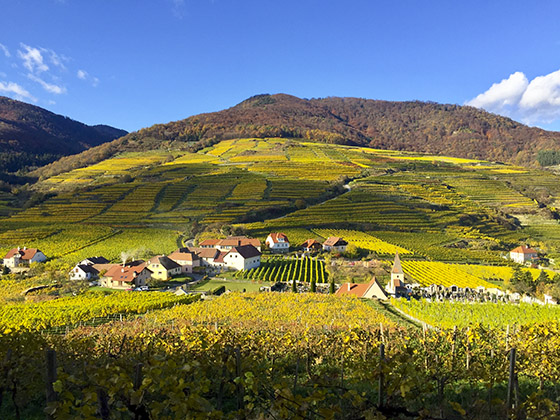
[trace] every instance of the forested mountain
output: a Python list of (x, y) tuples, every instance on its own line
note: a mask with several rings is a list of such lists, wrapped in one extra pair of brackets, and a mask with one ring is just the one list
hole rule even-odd
[(551, 132), (527, 126), (509, 119), (473, 107), (425, 102), (396, 102), (350, 98), (301, 99), (290, 95), (278, 94), (254, 96), (229, 109), (217, 112), (197, 115), (183, 120), (157, 125), (134, 132), (114, 142), (86, 152), (80, 156), (80, 161), (69, 157), (40, 171), (43, 176), (96, 161), (100, 157), (107, 157), (119, 151), (130, 150), (144, 150), (161, 147), (191, 148), (195, 149), (221, 140), (242, 137), (284, 137), (305, 138), (322, 142), (368, 146), (378, 148), (413, 151), (462, 157), (511, 162), (531, 166), (536, 165), (536, 157), (539, 150), (560, 150), (560, 132)]
[(22, 168), (33, 166), (40, 166), (53, 161), (64, 155), (74, 154), (122, 136), (128, 132), (103, 125), (89, 126), (66, 117), (58, 115), (39, 107), (5, 97), (0, 97), (0, 172), (14, 172)]

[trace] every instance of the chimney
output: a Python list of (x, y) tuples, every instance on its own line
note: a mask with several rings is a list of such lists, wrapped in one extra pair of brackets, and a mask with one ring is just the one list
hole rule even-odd
[(351, 284), (349, 283), (347, 283), (348, 291), (349, 293), (351, 289)]
[(122, 267), (121, 272), (124, 273), (125, 271), (124, 267), (123, 269)]
[(22, 249), (18, 246), (17, 249), (19, 251)]
[(25, 245), (23, 249), (24, 251), (28, 249), (27, 248)]

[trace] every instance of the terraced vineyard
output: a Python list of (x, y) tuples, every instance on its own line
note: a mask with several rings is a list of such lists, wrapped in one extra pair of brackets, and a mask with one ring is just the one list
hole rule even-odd
[(237, 277), (245, 279), (272, 282), (287, 282), (295, 280), (301, 282), (309, 282), (326, 283), (328, 280), (328, 275), (325, 269), (324, 262), (317, 259), (308, 257), (286, 259), (279, 257), (264, 260), (259, 267), (254, 269), (238, 272)]
[(381, 240), (369, 234), (357, 231), (349, 230), (314, 229), (313, 232), (324, 238), (331, 236), (341, 237), (350, 243), (355, 245), (360, 248), (374, 252), (379, 255), (393, 255), (397, 252), (401, 254), (412, 254), (412, 252), (406, 249)]
[[(168, 252), (176, 245), (175, 239), (195, 221), (204, 226), (234, 224), (262, 240), (272, 231), (286, 231), (295, 247), (310, 238), (322, 239), (338, 232), (359, 247), (383, 255), (409, 252), (429, 260), (454, 262), (501, 263), (506, 250), (534, 238), (546, 247), (550, 256), (560, 255), (560, 224), (542, 212), (543, 204), (534, 202), (534, 196), (553, 206), (560, 196), (558, 178), (549, 172), (521, 169), (517, 167), (470, 160), (428, 156), (411, 153), (315, 143), (307, 141), (270, 138), (226, 140), (195, 153), (183, 151), (160, 151), (125, 153), (86, 168), (76, 169), (41, 181), (36, 188), (55, 196), (0, 220), (0, 251), (16, 246), (40, 246), (49, 256), (70, 262), (70, 258), (97, 253), (118, 257), (117, 247)], [(522, 229), (504, 212), (511, 212), (523, 222)], [(533, 176), (545, 187), (539, 190), (530, 183)], [(63, 247), (59, 241), (71, 242)]]
[(453, 286), (474, 288), (481, 286), (488, 288), (493, 288), (497, 287), (480, 278), (470, 274), (462, 270), (456, 265), (452, 265), (439, 262), (417, 261), (402, 261), (403, 272), (408, 276), (425, 287), (434, 284), (441, 285), (447, 287)]
[(521, 303), (516, 305), (490, 302), (482, 303), (438, 302), (431, 302), (414, 300), (408, 301), (401, 299), (392, 299), (391, 303), (406, 313), (431, 325), (447, 328), (457, 327), (462, 328), (480, 324), (486, 327), (499, 328), (516, 325), (527, 325), (551, 322), (556, 323), (560, 316), (560, 307), (556, 306)]

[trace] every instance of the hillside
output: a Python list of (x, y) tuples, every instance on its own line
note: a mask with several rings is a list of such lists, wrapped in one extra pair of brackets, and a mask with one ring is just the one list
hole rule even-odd
[(349, 98), (302, 99), (284, 94), (271, 95), (260, 95), (250, 98), (231, 108), (218, 112), (198, 115), (179, 121), (155, 125), (130, 134), (112, 145), (85, 154), (76, 159), (66, 159), (62, 163), (41, 171), (39, 175), (48, 176), (89, 163), (97, 163), (99, 157), (106, 158), (118, 152), (159, 148), (174, 148), (193, 151), (201, 147), (226, 139), (260, 137), (304, 138), (321, 142), (365, 146), (376, 148), (430, 153), (440, 155), (508, 162), (535, 167), (537, 151), (545, 149), (560, 149), (560, 133), (529, 127), (509, 119), (471, 107), (420, 102), (395, 102)]
[(64, 116), (58, 115), (39, 107), (5, 97), (0, 97), (0, 161), (3, 172), (13, 172), (28, 166), (39, 166), (52, 161), (62, 156), (78, 153), (86, 149), (96, 146), (127, 134), (126, 131), (103, 125), (89, 126)]

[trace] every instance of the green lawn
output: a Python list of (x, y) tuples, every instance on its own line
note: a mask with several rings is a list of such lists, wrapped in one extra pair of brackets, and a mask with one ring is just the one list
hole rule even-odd
[(250, 292), (259, 291), (260, 286), (268, 286), (273, 283), (267, 282), (259, 282), (261, 283), (246, 281), (240, 281), (217, 279), (212, 279), (200, 283), (195, 286), (193, 286), (191, 290), (198, 291), (210, 291), (216, 288), (221, 286), (225, 286), (227, 290), (236, 291), (243, 291), (245, 288), (245, 291)]

